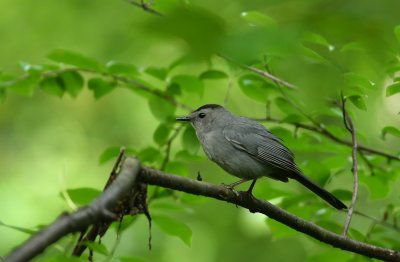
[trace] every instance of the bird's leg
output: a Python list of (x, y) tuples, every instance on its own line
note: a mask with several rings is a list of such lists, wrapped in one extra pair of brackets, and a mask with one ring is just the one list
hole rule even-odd
[(253, 179), (253, 180), (248, 190), (247, 189), (247, 194), (248, 192), (251, 196), (252, 195), (252, 191), (257, 180), (258, 179)]
[(242, 179), (240, 180), (235, 182), (228, 185), (223, 185), (232, 190), (235, 189), (233, 188), (239, 185), (248, 181), (250, 180), (248, 179)]

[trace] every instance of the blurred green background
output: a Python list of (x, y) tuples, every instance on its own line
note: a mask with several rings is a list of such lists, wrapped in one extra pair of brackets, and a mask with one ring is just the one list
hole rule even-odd
[[(221, 54), (239, 62), (261, 67), (267, 62), (276, 75), (299, 87), (298, 91), (288, 91), (290, 97), (308, 113), (323, 123), (334, 133), (347, 140), (351, 138), (344, 129), (338, 111), (329, 101), (338, 98), (339, 90), (343, 90), (353, 103), (347, 103), (358, 129), (360, 143), (395, 155), (400, 153), (400, 131), (389, 132), (385, 140), (380, 136), (385, 126), (399, 128), (400, 103), (398, 94), (386, 97), (387, 86), (398, 83), (400, 31), (395, 29), (400, 23), (398, 0), (372, 1), (273, 0), (263, 1), (156, 1), (152, 7), (162, 13), (163, 17), (149, 13), (124, 1), (1, 0), (0, 5), (0, 76), (3, 80), (27, 74), (21, 68), (26, 63), (36, 65), (53, 63), (46, 56), (55, 49), (71, 50), (93, 58), (103, 64), (112, 60), (134, 65), (140, 73), (139, 78), (158, 90), (169, 90), (176, 76), (184, 76), (176, 98), (193, 108), (209, 103), (223, 104), (229, 89), (226, 106), (236, 114), (259, 118), (265, 116), (265, 101), (271, 102), (271, 115), (280, 119), (295, 115), (295, 121), (308, 122), (277, 102), (281, 95), (272, 87), (273, 83), (248, 76), (248, 72), (216, 55)], [(99, 99), (94, 98), (91, 90), (85, 88), (75, 99), (66, 94), (61, 98), (50, 95), (37, 87), (31, 96), (19, 96), (10, 89), (0, 106), (0, 221), (4, 224), (29, 228), (50, 223), (62, 212), (71, 208), (59, 194), (67, 189), (88, 187), (102, 190), (113, 163), (99, 164), (99, 157), (106, 148), (124, 145), (140, 152), (150, 146), (163, 152), (150, 165), (159, 168), (165, 150), (153, 140), (153, 134), (162, 121), (148, 104), (148, 99), (127, 88), (117, 88)], [(192, 228), (191, 247), (179, 239), (167, 234), (156, 224), (153, 228), (153, 250), (147, 250), (148, 227), (144, 217), (140, 217), (123, 233), (114, 257), (137, 257), (139, 261), (284, 261), (358, 261), (364, 258), (322, 244), (261, 216), (225, 203), (177, 193), (177, 198), (156, 199), (150, 207), (151, 214), (171, 217)], [(335, 144), (319, 135), (301, 131), (295, 136), (291, 118), (282, 124), (266, 123), (296, 154), (297, 162), (308, 175), (331, 191), (342, 189), (346, 202), (352, 187), (350, 148)], [(400, 185), (398, 163), (371, 155), (370, 160), (375, 167), (373, 176), (367, 163), (359, 158), (361, 186), (357, 209), (380, 219), (386, 211), (389, 216), (388, 222), (393, 223), (399, 214), (400, 195), (397, 189)], [(276, 202), (295, 214), (338, 232), (345, 216), (329, 208), (295, 183), (283, 184), (265, 179), (257, 184), (255, 196)], [(175, 156), (187, 143), (181, 134), (172, 145), (172, 161), (178, 163), (169, 170), (178, 170), (195, 179), (199, 170), (204, 180), (215, 183), (236, 181), (206, 159), (201, 149), (195, 150), (193, 157), (182, 159)], [(399, 233), (382, 227), (371, 231), (371, 220), (354, 216), (352, 237), (364, 240), (368, 232), (367, 242), (398, 249)], [(0, 225), (0, 255), (5, 255), (30, 235)], [(217, 79), (202, 79), (199, 89), (191, 89), (199, 75), (209, 69), (219, 70), (228, 76)], [(72, 238), (66, 238), (39, 259), (45, 260), (71, 244)], [(117, 239), (112, 230), (102, 241), (110, 250)], [(148, 72), (155, 68), (168, 74), (164, 80)], [(261, 91), (252, 94), (244, 85), (245, 81), (250, 81), (251, 87)], [(186, 114), (185, 110), (179, 108), (170, 112), (172, 116)], [(166, 124), (171, 129), (179, 127), (168, 120)], [(314, 199), (311, 205), (304, 200), (304, 196)], [(83, 74), (86, 81), (92, 75)]]

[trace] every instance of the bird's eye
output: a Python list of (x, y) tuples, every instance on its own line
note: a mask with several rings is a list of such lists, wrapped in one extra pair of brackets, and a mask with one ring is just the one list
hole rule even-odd
[(201, 113), (198, 115), (200, 118), (203, 118), (207, 115), (205, 113)]

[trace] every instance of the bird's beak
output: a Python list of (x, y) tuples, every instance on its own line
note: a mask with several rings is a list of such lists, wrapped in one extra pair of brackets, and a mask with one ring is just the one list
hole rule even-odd
[(191, 119), (190, 114), (189, 116), (185, 116), (179, 117), (176, 118), (177, 121), (191, 121)]

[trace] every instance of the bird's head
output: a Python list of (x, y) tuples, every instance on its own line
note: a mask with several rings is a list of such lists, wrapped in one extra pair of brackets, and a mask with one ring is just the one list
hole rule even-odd
[(231, 114), (223, 107), (219, 105), (215, 104), (206, 104), (193, 111), (192, 113), (186, 116), (176, 118), (176, 120), (181, 121), (186, 121), (191, 122), (196, 131), (202, 131), (206, 132), (212, 130), (212, 128), (224, 124), (226, 115), (227, 116)]

